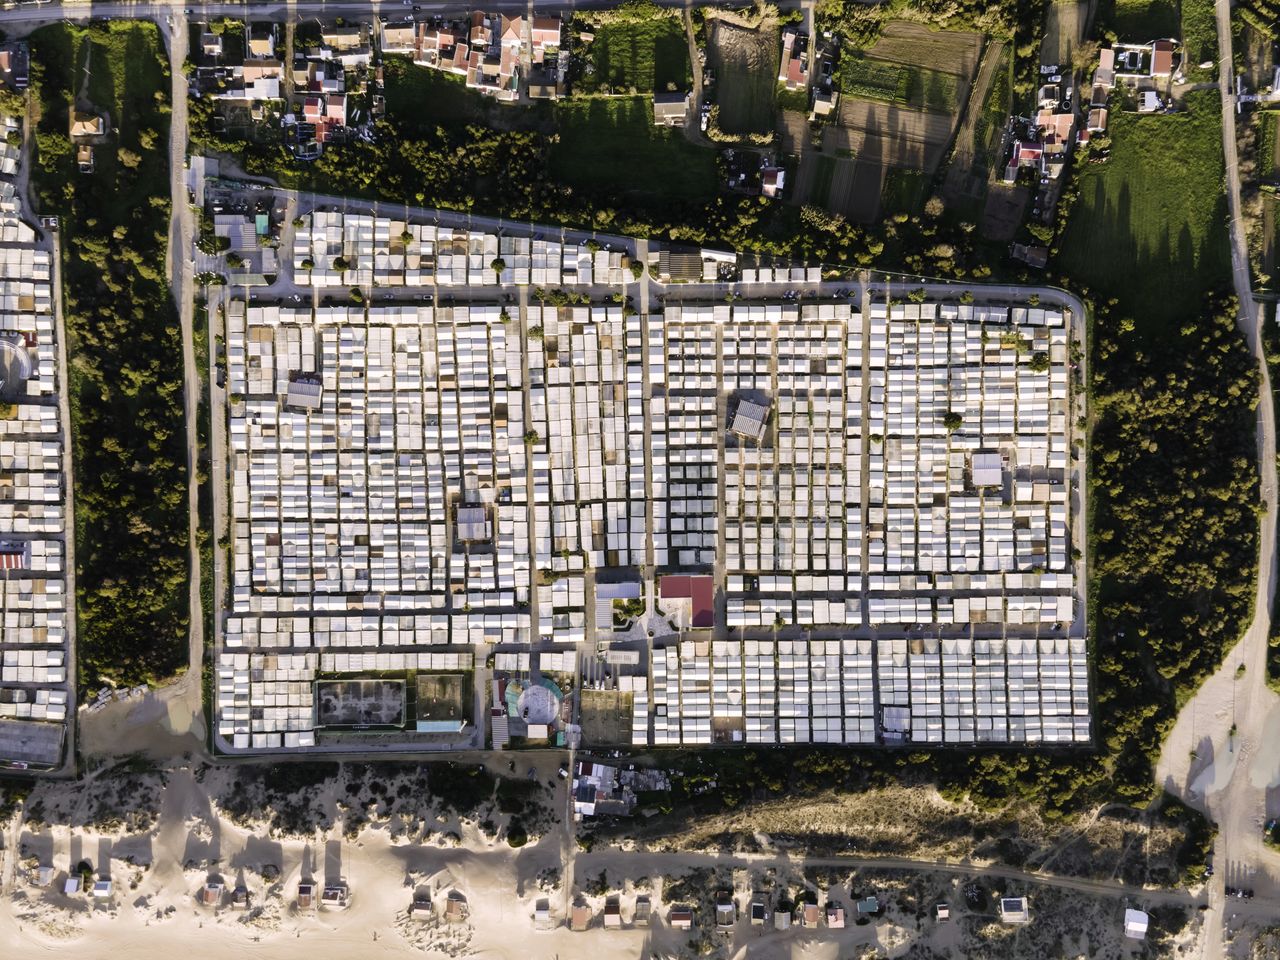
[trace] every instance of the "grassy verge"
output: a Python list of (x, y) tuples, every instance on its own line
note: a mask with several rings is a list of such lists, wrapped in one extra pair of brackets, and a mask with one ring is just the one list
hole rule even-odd
[[(61, 215), (72, 437), (77, 483), (77, 565), (80, 683), (88, 689), (108, 678), (122, 684), (161, 681), (186, 666), (188, 537), (179, 322), (163, 270), (169, 224), (168, 129), (168, 71), (158, 29), (145, 21), (120, 21), (81, 27), (61, 22), (32, 34), (32, 89), (39, 108), (32, 182), (40, 212)], [(78, 173), (68, 124), (84, 75), (87, 55), (89, 102), (78, 106), (110, 113), (110, 135), (95, 150), (95, 172)]]

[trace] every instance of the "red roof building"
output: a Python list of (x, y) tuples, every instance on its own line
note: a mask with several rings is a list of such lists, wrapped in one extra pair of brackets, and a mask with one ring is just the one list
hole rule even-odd
[(712, 628), (714, 621), (714, 582), (712, 577), (708, 575), (689, 576), (685, 575), (668, 575), (660, 579), (659, 593), (661, 599), (689, 599), (691, 603), (691, 617), (690, 626), (695, 629)]

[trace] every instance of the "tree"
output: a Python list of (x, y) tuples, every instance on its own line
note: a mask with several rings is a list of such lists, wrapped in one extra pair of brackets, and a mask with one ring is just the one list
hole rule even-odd
[(958, 430), (963, 424), (963, 417), (959, 412), (949, 410), (943, 417), (943, 424), (949, 433), (953, 433)]
[(1036, 351), (1031, 357), (1028, 363), (1029, 368), (1036, 372), (1045, 372), (1049, 370), (1050, 366), (1050, 359), (1047, 353), (1043, 351)]

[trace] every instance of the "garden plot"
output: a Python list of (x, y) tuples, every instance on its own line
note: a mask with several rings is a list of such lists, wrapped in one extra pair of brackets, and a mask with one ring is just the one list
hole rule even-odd
[[(873, 219), (879, 212), (879, 199), (889, 170), (910, 169), (932, 174), (941, 162), (953, 138), (980, 59), (982, 40), (980, 34), (930, 30), (917, 25), (893, 22), (871, 49), (846, 53), (838, 69), (837, 84), (843, 96), (835, 125), (823, 137), (823, 153), (846, 160), (830, 179), (826, 207), (861, 220)], [(825, 177), (814, 175), (801, 174), (800, 181), (821, 184)]]
[(768, 22), (753, 30), (719, 20), (715, 20), (710, 47), (710, 62), (716, 78), (717, 102), (719, 108), (718, 125), (725, 132), (733, 135), (770, 132), (774, 125), (776, 83), (779, 61), (779, 32), (775, 23)]

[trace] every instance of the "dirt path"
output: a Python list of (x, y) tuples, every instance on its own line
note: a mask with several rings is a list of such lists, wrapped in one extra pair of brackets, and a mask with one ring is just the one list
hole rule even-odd
[(684, 131), (687, 139), (700, 146), (713, 146), (701, 130), (700, 123), (701, 106), (703, 101), (702, 82), (702, 68), (698, 57), (699, 49), (697, 45), (689, 7), (686, 5), (682, 13), (693, 81), (691, 97), (692, 103), (684, 127)]
[(811, 868), (875, 869), (932, 872), (955, 876), (996, 878), (1044, 885), (1090, 895), (1134, 897), (1147, 903), (1198, 906), (1206, 902), (1205, 894), (1178, 889), (1151, 889), (1117, 882), (1067, 877), (982, 862), (967, 863), (886, 857), (809, 857), (782, 852), (759, 854), (737, 854), (603, 850), (583, 853), (577, 858), (582, 875), (591, 875), (605, 869), (628, 876), (670, 875), (698, 868), (734, 868), (747, 867), (776, 869), (779, 874)]

